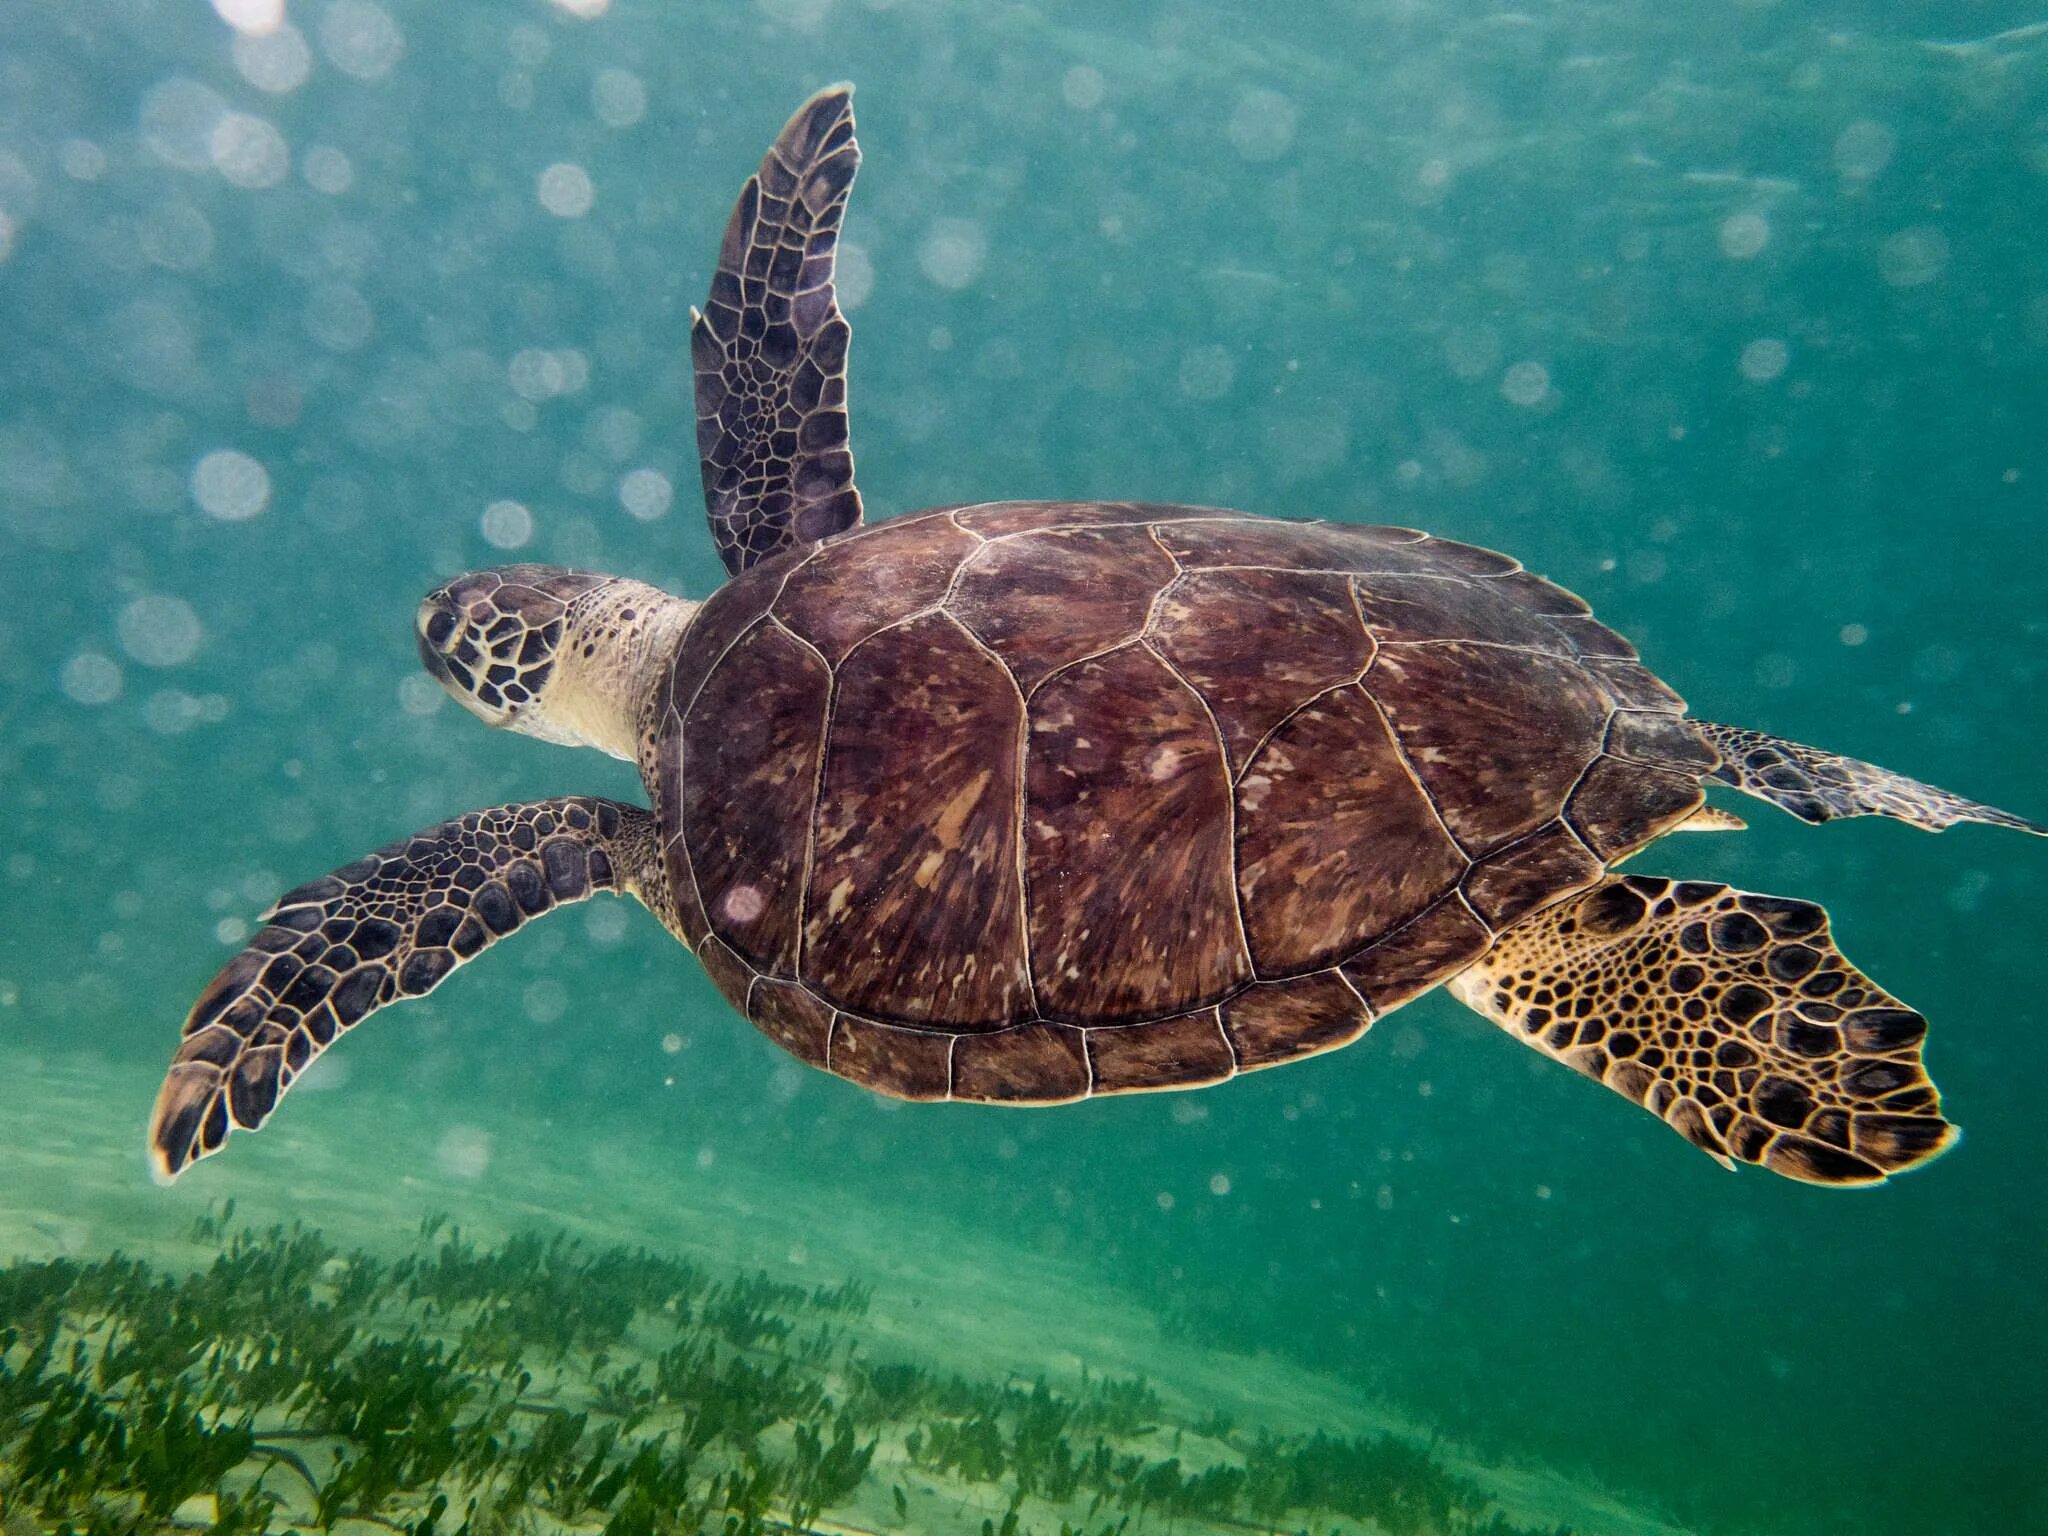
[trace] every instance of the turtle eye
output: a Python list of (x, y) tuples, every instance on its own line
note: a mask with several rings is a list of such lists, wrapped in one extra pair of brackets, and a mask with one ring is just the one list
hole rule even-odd
[(426, 622), (424, 633), (427, 641), (438, 649), (445, 649), (458, 627), (458, 622), (455, 615), (445, 610), (440, 610), (433, 613)]

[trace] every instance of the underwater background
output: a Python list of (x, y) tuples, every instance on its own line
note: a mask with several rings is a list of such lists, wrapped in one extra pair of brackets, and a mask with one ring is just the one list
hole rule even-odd
[[(1378, 1023), (1356, 1047), (1219, 1088), (1029, 1112), (893, 1105), (786, 1058), (723, 1005), (697, 967), (635, 904), (597, 902), (539, 926), (327, 1057), (267, 1130), (159, 1192), (140, 1154), (145, 1115), (188, 1004), (279, 892), (415, 828), (481, 805), (571, 792), (642, 798), (626, 764), (482, 730), (419, 670), (410, 623), (420, 595), (458, 570), (525, 557), (613, 570), (701, 599), (722, 577), (700, 515), (686, 340), (733, 196), (790, 110), (819, 85), (852, 78), (865, 157), (841, 251), (855, 453), (871, 519), (939, 502), (1100, 495), (1415, 526), (1505, 551), (1586, 597), (1700, 713), (1860, 756), (2033, 816), (2048, 812), (2048, 23), (2027, 4), (1119, 0), (954, 4), (933, 0), (410, 0), (8, 0), (0, 17), (0, 1141), (0, 1303), (122, 1250), (175, 1273), (212, 1262), (234, 1226), (303, 1220), (337, 1248), (406, 1253), (442, 1231), (577, 1233), (801, 1288), (856, 1286), (850, 1345), (984, 1381), (1145, 1379), (1161, 1414), (1241, 1451), (1252, 1433), (1408, 1436), (1533, 1528), (1767, 1533), (2048, 1531), (2044, 926), (2048, 849), (1980, 827), (1936, 837), (1874, 820), (1811, 829), (1748, 801), (1749, 833), (1658, 844), (1636, 866), (1825, 902), (1846, 952), (1933, 1021), (1927, 1060), (1965, 1142), (1928, 1171), (1858, 1194), (1724, 1172), (1650, 1119), (1435, 994)], [(975, 1529), (1012, 1491), (987, 1478), (983, 1502), (913, 1504), (892, 1528)], [(7, 1531), (51, 1526), (17, 1485)]]

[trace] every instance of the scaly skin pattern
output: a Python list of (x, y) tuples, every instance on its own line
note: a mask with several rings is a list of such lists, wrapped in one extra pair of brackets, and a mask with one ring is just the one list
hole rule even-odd
[(1938, 1155), (1956, 1139), (1920, 1057), (1927, 1022), (1856, 969), (1833, 944), (1826, 913), (1813, 903), (1741, 892), (1715, 883), (1616, 875), (1586, 895), (1547, 909), (1516, 926), (1485, 958), (1449, 983), (1454, 994), (1517, 1038), (1650, 1110), (1723, 1165), (1756, 1164), (1802, 1182), (1832, 1185), (1872, 1184)]
[(646, 882), (661, 883), (651, 814), (643, 808), (592, 797), (570, 797), (474, 812), (406, 837), (282, 897), (248, 944), (214, 979), (190, 1012), (152, 1118), (148, 1144), (154, 1173), (164, 1182), (221, 1147), (232, 1129), (258, 1129), (310, 1062), (377, 1008), (431, 991), (458, 967), (536, 916), (602, 892), (644, 893)]
[(761, 563), (712, 596), (691, 626), (664, 687), (646, 762), (680, 928), (726, 996), (769, 1035), (807, 1061), (899, 1097), (1049, 1103), (1108, 1092), (1198, 1085), (1348, 1042), (1384, 1012), (1471, 964), (1524, 915), (1598, 882), (1607, 865), (1694, 813), (1715, 758), (1672, 695), (1580, 601), (1499, 555), (1403, 529), (1286, 522), (1215, 510), (1142, 504), (998, 503), (901, 518)]

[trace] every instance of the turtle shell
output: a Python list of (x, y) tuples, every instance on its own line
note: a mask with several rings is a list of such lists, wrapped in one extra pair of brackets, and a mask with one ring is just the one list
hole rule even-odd
[(893, 1096), (1045, 1103), (1108, 1092), (1198, 1085), (1350, 1042), (1386, 1011), (1458, 972), (1525, 913), (1592, 885), (1608, 865), (1692, 813), (1715, 756), (1683, 718), (1683, 705), (1579, 599), (1491, 552), (1403, 529), (1282, 521), (1202, 508), (1120, 503), (997, 503), (908, 515), (768, 560), (730, 581), (699, 610), (662, 686), (648, 770), (682, 931), (722, 993), (766, 1034), (803, 1059)]

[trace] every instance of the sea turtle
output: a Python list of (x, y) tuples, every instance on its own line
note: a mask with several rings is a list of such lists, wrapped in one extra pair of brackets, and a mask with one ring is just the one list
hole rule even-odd
[(1343, 1045), (1410, 998), (1439, 984), (1519, 1039), (1647, 1107), (1711, 1156), (1826, 1185), (1870, 1184), (1937, 1154), (1955, 1135), (1920, 1061), (1925, 1022), (1843, 959), (1816, 904), (1612, 869), (1666, 831), (1742, 825), (1704, 805), (1703, 782), (1730, 784), (1809, 821), (1877, 813), (1933, 830), (1967, 819), (2043, 834), (2048, 828), (1865, 764), (1746, 730), (1700, 722), (1579, 599), (1499, 554), (1417, 532), (1146, 503), (1009, 502), (951, 506), (864, 526), (846, 428), (847, 327), (834, 297), (834, 247), (858, 160), (849, 87), (825, 89), (795, 114), (739, 197), (692, 340), (701, 467), (712, 533), (732, 578), (701, 604), (629, 580), (529, 564), (469, 573), (430, 593), (417, 612), (418, 649), (432, 676), (483, 722), (637, 762), (652, 807), (578, 796), (477, 811), (416, 833), (286, 895), (193, 1007), (154, 1111), (148, 1147), (163, 1180), (263, 1122), (308, 1062), (379, 1007), (430, 991), (460, 964), (535, 917), (601, 891), (631, 893), (695, 954), (732, 1007), (802, 1060), (889, 1096), (1031, 1105), (1206, 1084)]

